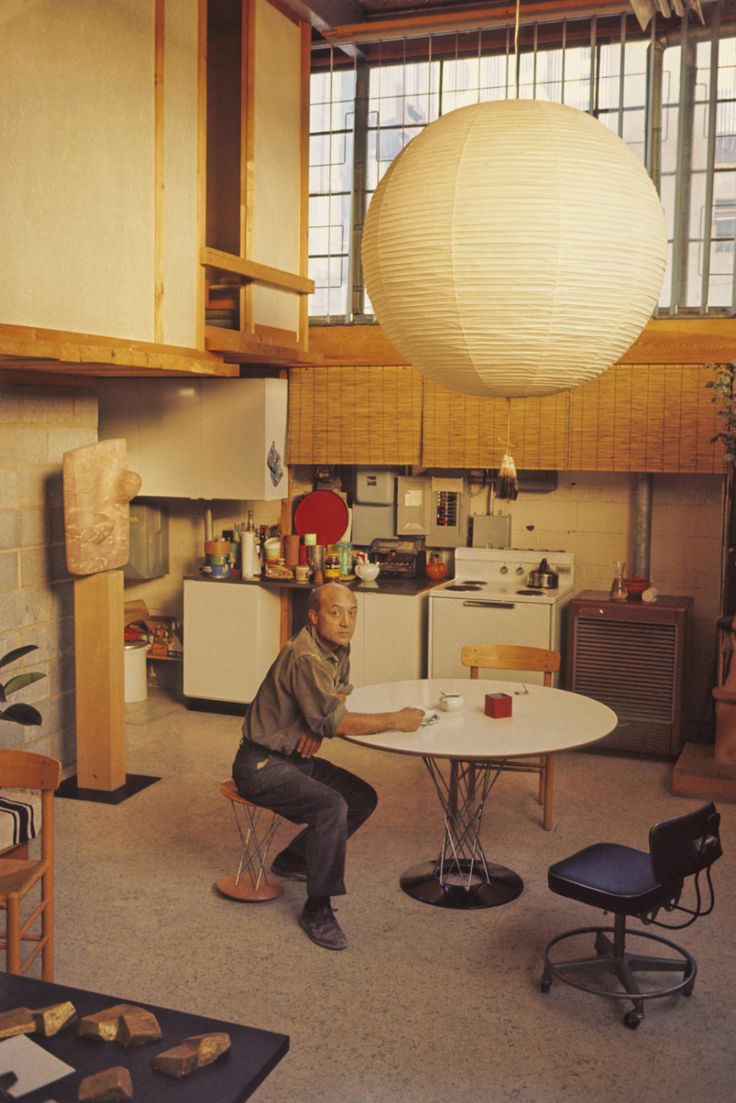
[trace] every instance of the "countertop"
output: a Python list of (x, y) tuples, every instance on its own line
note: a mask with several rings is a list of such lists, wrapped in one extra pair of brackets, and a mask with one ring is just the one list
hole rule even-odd
[[(356, 593), (391, 595), (396, 596), (418, 596), (427, 592), (447, 581), (449, 579), (434, 580), (426, 577), (412, 578), (391, 578), (379, 576), (374, 582), (365, 582), (359, 581), (344, 583)], [(263, 578), (257, 579), (214, 579), (198, 574), (185, 576), (185, 581), (195, 581), (219, 585), (259, 585), (268, 589), (307, 591), (313, 588), (312, 583), (300, 583), (293, 580), (267, 579)]]

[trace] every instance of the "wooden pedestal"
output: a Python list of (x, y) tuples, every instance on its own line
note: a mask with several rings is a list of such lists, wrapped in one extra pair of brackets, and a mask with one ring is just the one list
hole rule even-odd
[(675, 795), (697, 797), (707, 800), (719, 800), (729, 802), (736, 802), (736, 765), (721, 763), (715, 759), (713, 746), (687, 742), (673, 768), (672, 791)]
[(121, 569), (77, 578), (74, 583), (75, 611), (76, 734), (77, 746), (77, 783), (79, 788), (111, 792), (125, 786), (124, 662), (123, 575)]

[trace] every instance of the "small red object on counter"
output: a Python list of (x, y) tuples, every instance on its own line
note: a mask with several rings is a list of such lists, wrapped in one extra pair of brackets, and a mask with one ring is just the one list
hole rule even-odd
[(493, 718), (505, 718), (512, 716), (512, 699), (511, 695), (504, 693), (485, 694), (485, 714)]

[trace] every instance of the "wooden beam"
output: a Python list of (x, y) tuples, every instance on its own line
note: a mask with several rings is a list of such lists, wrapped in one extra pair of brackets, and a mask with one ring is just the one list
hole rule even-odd
[(64, 364), (78, 371), (94, 369), (96, 374), (113, 369), (145, 374), (172, 373), (186, 375), (229, 376), (237, 374), (222, 358), (201, 350), (87, 334), (0, 324), (0, 360), (10, 358), (16, 361), (43, 361), (45, 370), (63, 370)]
[(650, 321), (640, 336), (618, 362), (622, 364), (676, 364), (695, 364), (726, 363), (736, 359), (736, 320), (729, 318), (694, 318), (658, 319)]
[[(398, 38), (509, 26), (513, 26), (516, 18), (516, 4), (509, 3), (483, 9), (456, 10), (427, 13), (414, 12), (409, 15), (347, 24), (321, 30), (323, 37), (333, 45), (379, 42)], [(567, 18), (578, 20), (589, 19), (595, 16), (610, 16), (624, 13), (633, 14), (630, 3), (625, 0), (603, 0), (595, 4), (587, 0), (566, 0), (562, 4), (549, 0), (527, 0), (520, 8), (520, 25), (543, 22), (560, 22)]]
[[(640, 336), (617, 362), (623, 364), (694, 364), (725, 363), (736, 359), (736, 320), (729, 318), (681, 318), (673, 319), (652, 319)], [(384, 334), (380, 325), (361, 325), (313, 326), (310, 330), (310, 349), (313, 354), (322, 356), (325, 365), (358, 366), (404, 366), (409, 362), (400, 355)]]
[(166, 0), (155, 0), (154, 73), (154, 192), (153, 221), (154, 241), (153, 272), (153, 326), (154, 340), (161, 344), (164, 339), (164, 181), (165, 177), (164, 158), (165, 145), (164, 140), (165, 101), (164, 76), (165, 54), (165, 10)]
[(245, 362), (276, 365), (280, 367), (314, 365), (323, 362), (321, 357), (301, 349), (295, 345), (280, 345), (271, 340), (264, 340), (256, 334), (215, 327), (205, 327), (205, 337), (207, 348), (216, 351), (226, 359), (239, 363)]
[(200, 263), (204, 266), (212, 267), (240, 277), (243, 280), (292, 291), (305, 295), (314, 292), (314, 282), (310, 279), (216, 249), (205, 247), (200, 252)]

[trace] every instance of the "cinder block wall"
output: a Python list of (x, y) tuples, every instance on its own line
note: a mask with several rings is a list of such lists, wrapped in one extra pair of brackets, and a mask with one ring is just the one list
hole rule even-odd
[(26, 387), (0, 383), (0, 656), (17, 647), (34, 643), (39, 649), (22, 660), (0, 670), (0, 683), (23, 670), (41, 671), (47, 676), (8, 699), (35, 705), (44, 717), (41, 727), (26, 727), (0, 720), (0, 747), (21, 747), (59, 757), (66, 766), (75, 761), (73, 584), (65, 565), (61, 463), (63, 451), (97, 441), (97, 402), (92, 392), (76, 389)]

